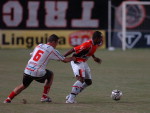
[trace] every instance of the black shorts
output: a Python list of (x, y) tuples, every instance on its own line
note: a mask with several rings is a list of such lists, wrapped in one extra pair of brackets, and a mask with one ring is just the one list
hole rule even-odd
[(26, 87), (28, 87), (33, 80), (38, 81), (36, 82), (44, 83), (46, 79), (47, 80), (50, 81), (51, 77), (52, 77), (53, 73), (52, 71), (46, 69), (46, 74), (42, 77), (34, 77), (30, 75), (24, 73), (23, 76), (23, 85)]

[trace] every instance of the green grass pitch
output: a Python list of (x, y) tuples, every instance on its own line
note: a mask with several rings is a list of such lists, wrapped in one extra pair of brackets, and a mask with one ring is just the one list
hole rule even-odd
[[(40, 100), (42, 94), (43, 88), (43, 84), (38, 83), (34, 81), (30, 86), (19, 95), (15, 97), (11, 104), (3, 104), (4, 100), (15, 87), (21, 83), (22, 79), (22, 74), (26, 64), (30, 57), (29, 53), (33, 50), (17, 49), (12, 50), (8, 49), (1, 49), (0, 52), (0, 113), (85, 113), (146, 113), (150, 113), (150, 49), (136, 49), (128, 50), (124, 52), (120, 50), (111, 51), (105, 50), (98, 50), (95, 55), (100, 57), (102, 60), (102, 64), (97, 64), (90, 58), (88, 62), (91, 69), (92, 74), (93, 84), (76, 97), (78, 104), (65, 104), (65, 96), (70, 92), (72, 84), (76, 81), (75, 80), (70, 64), (71, 63), (65, 63), (54, 61), (50, 61), (47, 68), (53, 71), (55, 75), (52, 87), (49, 96), (53, 99), (53, 103), (41, 103)], [(123, 92), (123, 96), (120, 101), (115, 101), (110, 98), (111, 91), (115, 89), (119, 89)], [(22, 99), (27, 99), (27, 104), (22, 104)], [(59, 50), (62, 54), (68, 50)]]

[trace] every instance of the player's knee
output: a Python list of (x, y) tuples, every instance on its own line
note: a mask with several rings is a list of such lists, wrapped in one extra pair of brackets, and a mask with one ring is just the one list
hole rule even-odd
[(48, 78), (48, 79), (52, 79), (54, 75), (55, 74), (51, 71), (49, 71)]
[(50, 76), (54, 76), (54, 74), (51, 70), (49, 74)]
[(90, 79), (85, 79), (85, 83), (89, 86), (90, 85), (92, 85), (92, 80)]
[(31, 84), (28, 83), (23, 83), (23, 88), (25, 89)]
[(77, 75), (76, 78), (78, 80), (82, 83), (84, 82), (84, 78)]

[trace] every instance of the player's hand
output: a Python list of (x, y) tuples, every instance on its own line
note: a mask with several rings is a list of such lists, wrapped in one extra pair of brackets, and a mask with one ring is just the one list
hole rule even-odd
[(76, 57), (72, 57), (72, 61), (76, 61)]
[(66, 63), (71, 61), (75, 61), (77, 59), (74, 57), (65, 57), (64, 61), (63, 59), (62, 62)]
[(100, 64), (101, 64), (102, 60), (100, 58), (94, 57), (94, 59), (93, 57), (94, 61)]

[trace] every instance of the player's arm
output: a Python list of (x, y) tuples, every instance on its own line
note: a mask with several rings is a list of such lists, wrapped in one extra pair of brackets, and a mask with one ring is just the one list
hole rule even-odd
[(89, 43), (87, 42), (84, 43), (71, 49), (63, 55), (65, 56), (65, 57), (73, 53), (74, 52), (78, 54), (79, 53), (85, 50), (90, 47)]
[(74, 57), (65, 57), (68, 56), (74, 52), (75, 52), (74, 48), (71, 49), (64, 54), (65, 59), (62, 61), (66, 63), (71, 61), (75, 61), (77, 59)]
[(94, 60), (96, 62), (100, 64), (101, 64), (102, 60), (101, 59), (97, 57), (93, 54), (92, 57)]
[(77, 59), (74, 57), (66, 57), (62, 60), (61, 61), (65, 63), (72, 61), (75, 61)]
[(39, 45), (38, 44), (30, 54), (31, 58), (32, 57), (34, 52), (36, 49), (40, 44)]
[(71, 49), (64, 54), (64, 58), (65, 57), (73, 53), (74, 52), (75, 52), (74, 48)]
[(75, 61), (77, 59), (74, 57), (66, 57), (62, 56), (58, 50), (54, 50), (53, 52), (55, 57), (53, 57), (54, 60), (58, 60), (63, 62), (66, 63), (71, 61)]
[(33, 54), (33, 52), (31, 52), (30, 55), (31, 57)]
[(35, 50), (35, 48), (30, 54), (30, 56), (32, 56)]

